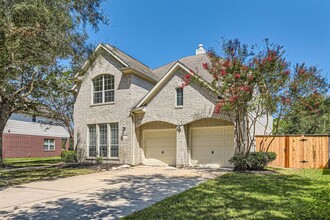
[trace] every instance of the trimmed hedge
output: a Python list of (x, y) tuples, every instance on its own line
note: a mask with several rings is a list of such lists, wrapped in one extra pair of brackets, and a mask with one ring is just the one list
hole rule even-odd
[(251, 152), (247, 154), (239, 153), (233, 156), (229, 161), (230, 163), (234, 165), (234, 170), (240, 171), (249, 170), (264, 170), (267, 165), (272, 161), (276, 159), (276, 153), (272, 152)]
[(61, 154), (61, 158), (63, 162), (68, 163), (72, 163), (77, 162), (77, 155), (76, 151), (70, 151), (64, 150), (66, 151), (62, 151)]

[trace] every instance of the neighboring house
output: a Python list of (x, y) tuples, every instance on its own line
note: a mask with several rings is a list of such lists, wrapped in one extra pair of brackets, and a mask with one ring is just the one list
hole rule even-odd
[[(103, 157), (106, 162), (118, 163), (156, 165), (189, 166), (193, 165), (208, 166), (230, 166), (228, 159), (234, 155), (234, 129), (233, 124), (226, 115), (214, 113), (214, 108), (218, 98), (207, 86), (202, 86), (198, 83), (194, 83), (182, 89), (181, 87), (187, 74), (197, 74), (202, 77), (201, 83), (206, 85), (212, 81), (210, 74), (201, 65), (209, 60), (202, 45), (196, 50), (196, 55), (183, 58), (153, 70), (113, 46), (100, 44), (94, 52), (91, 58), (83, 67), (83, 74), (77, 74), (74, 80), (76, 84), (71, 91), (77, 95), (74, 108), (75, 142), (81, 160), (92, 160), (98, 157)], [(261, 131), (263, 127), (259, 122), (257, 130)]]
[(4, 130), (3, 137), (3, 158), (18, 158), (37, 157), (41, 157), (60, 156), (62, 148), (67, 148), (69, 141), (68, 142), (69, 134), (63, 127), (55, 125), (52, 120), (44, 117), (23, 113), (16, 113), (11, 116), (6, 125)]

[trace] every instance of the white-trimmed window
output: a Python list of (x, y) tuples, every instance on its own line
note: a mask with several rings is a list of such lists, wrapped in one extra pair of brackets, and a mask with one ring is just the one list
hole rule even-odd
[(54, 151), (55, 149), (55, 140), (53, 139), (44, 139), (44, 151)]
[(177, 107), (182, 106), (183, 106), (183, 88), (176, 88), (176, 105)]
[(96, 157), (96, 143), (97, 145), (96, 136), (96, 125), (90, 125), (89, 128), (89, 141), (88, 152), (89, 157)]
[(93, 80), (93, 104), (105, 103), (114, 102), (114, 76), (112, 75), (101, 75)]
[(88, 149), (88, 156), (91, 157), (118, 158), (119, 154), (119, 134), (118, 123), (112, 123), (108, 124), (98, 124), (90, 125), (88, 126), (89, 134), (88, 139), (89, 137), (88, 144), (89, 142)]
[(117, 158), (118, 156), (118, 152), (119, 136), (118, 123), (113, 123), (111, 124), (110, 125), (110, 140), (111, 138), (110, 145), (110, 153), (111, 151), (110, 157)]
[(108, 125), (106, 124), (100, 124), (99, 127), (99, 156), (102, 157), (107, 157), (108, 147), (108, 128), (107, 130)]

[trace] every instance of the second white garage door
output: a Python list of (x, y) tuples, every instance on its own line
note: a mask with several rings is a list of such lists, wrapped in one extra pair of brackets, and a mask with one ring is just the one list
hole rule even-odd
[(209, 167), (229, 167), (231, 166), (228, 161), (234, 154), (234, 127), (213, 127), (211, 128), (192, 128), (191, 131), (192, 157), (192, 164), (195, 165)]
[(163, 129), (157, 130), (144, 130), (145, 144), (145, 164), (150, 165), (176, 165), (176, 129), (167, 130)]

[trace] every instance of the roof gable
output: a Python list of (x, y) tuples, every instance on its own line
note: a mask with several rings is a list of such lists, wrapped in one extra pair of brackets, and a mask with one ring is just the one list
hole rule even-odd
[(159, 78), (156, 74), (154, 74), (150, 68), (122, 51), (113, 46), (111, 46), (108, 44), (104, 45), (100, 43), (96, 48), (88, 60), (84, 63), (82, 67), (82, 71), (78, 72), (75, 76), (73, 80), (75, 81), (79, 81), (79, 76), (90, 66), (93, 61), (93, 59), (99, 50), (102, 49), (104, 50), (114, 58), (120, 63), (123, 65), (123, 68), (119, 69), (125, 71), (130, 70), (130, 71), (135, 73), (152, 81), (156, 82), (160, 79)]
[[(140, 108), (145, 105), (159, 92), (168, 81), (169, 78), (179, 69), (184, 71), (188, 74), (195, 75), (197, 75), (194, 71), (190, 69), (185, 65), (179, 61), (176, 61), (168, 70), (167, 72), (153, 88), (136, 106), (135, 109), (138, 108)], [(200, 77), (198, 77), (199, 82), (210, 89), (211, 90), (215, 92), (214, 90), (207, 81)]]
[[(195, 55), (182, 58), (178, 60), (179, 62), (183, 64), (189, 69), (193, 70), (197, 75), (201, 77), (208, 82), (211, 83), (213, 79), (211, 75), (203, 68), (203, 63), (207, 63), (210, 64), (210, 60), (206, 54), (202, 54), (198, 55)], [(170, 63), (153, 70), (155, 74), (161, 77), (163, 77), (169, 70), (177, 61), (175, 61)]]

